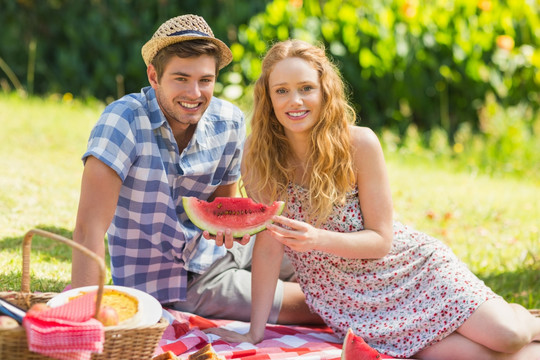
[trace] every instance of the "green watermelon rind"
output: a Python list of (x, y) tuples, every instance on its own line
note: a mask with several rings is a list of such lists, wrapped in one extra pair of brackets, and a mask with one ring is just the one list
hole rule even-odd
[(346, 359), (347, 351), (347, 347), (350, 342), (350, 340), (354, 335), (353, 331), (349, 328), (344, 339), (342, 348), (342, 352), (340, 360), (348, 360)]
[[(184, 211), (193, 224), (203, 231), (207, 231), (212, 235), (217, 235), (217, 231), (226, 230), (221, 227), (218, 227), (199, 218), (195, 210), (195, 206), (192, 204), (196, 204), (199, 200), (194, 197), (183, 197), (182, 200)], [(271, 217), (275, 215), (281, 215), (285, 207), (285, 203), (282, 201), (277, 201), (267, 208), (273, 207), (277, 202), (277, 210), (273, 213), (269, 213), (268, 218), (264, 223), (248, 228), (236, 228), (238, 229), (231, 228), (233, 238), (242, 238), (245, 234), (254, 235), (266, 229), (266, 225), (273, 223)], [(241, 214), (236, 216), (242, 216)]]
[(349, 328), (344, 339), (343, 344), (341, 358), (340, 360), (377, 360), (382, 358), (380, 353), (376, 350), (372, 348), (364, 341), (362, 337), (355, 335), (352, 329)]

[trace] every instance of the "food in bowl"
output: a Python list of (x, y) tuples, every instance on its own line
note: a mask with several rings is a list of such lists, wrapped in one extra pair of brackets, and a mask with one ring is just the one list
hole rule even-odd
[[(98, 319), (106, 326), (133, 324), (136, 321), (139, 307), (139, 303), (137, 298), (125, 292), (116, 289), (104, 288), (102, 298), (100, 315), (104, 313), (108, 309), (109, 315), (105, 317), (99, 316)], [(77, 295), (69, 298), (69, 300), (72, 300), (87, 293), (88, 292), (81, 292)], [(111, 307), (116, 312), (117, 320), (113, 319), (115, 318), (114, 314), (110, 311)]]

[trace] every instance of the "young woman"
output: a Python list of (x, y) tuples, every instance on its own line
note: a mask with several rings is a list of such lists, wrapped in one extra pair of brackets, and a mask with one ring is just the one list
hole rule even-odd
[(294, 40), (274, 44), (263, 61), (262, 73), (255, 86), (252, 131), (245, 148), (242, 175), (247, 194), (257, 201), (267, 203), (278, 199), (288, 202), (284, 216), (275, 217), (275, 224), (257, 236), (253, 257), (253, 297), (250, 332), (243, 335), (232, 332), (214, 332), (230, 342), (248, 341), (254, 343), (262, 341), (283, 254), (289, 254), (309, 306), (340, 336), (350, 328), (378, 351), (396, 357), (413, 357), (422, 359), (536, 359), (540, 358), (540, 319), (534, 317), (523, 307), (506, 302), (469, 271), (447, 246), (436, 239), (393, 221), (391, 193), (383, 153), (377, 137), (369, 128), (354, 126), (355, 113), (347, 102), (342, 79), (322, 48), (300, 41)]

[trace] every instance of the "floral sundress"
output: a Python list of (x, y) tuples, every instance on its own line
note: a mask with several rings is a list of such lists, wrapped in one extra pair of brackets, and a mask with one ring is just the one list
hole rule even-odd
[[(396, 357), (409, 357), (431, 344), (441, 340), (453, 332), (486, 300), (499, 297), (470, 271), (467, 266), (454, 255), (450, 248), (439, 240), (395, 222), (393, 244), (390, 251), (384, 258), (371, 260), (348, 259), (319, 251), (297, 252), (285, 246), (285, 251), (293, 264), (308, 305), (312, 311), (316, 312), (336, 334), (343, 337), (349, 327), (379, 352)], [(358, 197), (358, 189), (348, 193), (346, 204), (334, 206), (333, 212), (323, 229), (339, 232), (354, 232), (365, 228)], [(291, 184), (288, 189), (288, 199), (285, 216), (305, 222), (305, 214), (303, 209), (307, 208), (307, 191), (298, 185)]]

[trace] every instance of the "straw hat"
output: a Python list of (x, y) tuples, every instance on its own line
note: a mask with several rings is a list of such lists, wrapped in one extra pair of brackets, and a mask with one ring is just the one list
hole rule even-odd
[(189, 14), (176, 17), (168, 20), (159, 27), (152, 37), (142, 48), (142, 56), (146, 65), (149, 65), (157, 53), (163, 48), (172, 44), (195, 39), (203, 39), (214, 43), (220, 48), (220, 57), (219, 70), (228, 65), (232, 60), (232, 53), (228, 46), (220, 40), (214, 37), (212, 30), (203, 18), (199, 16)]

